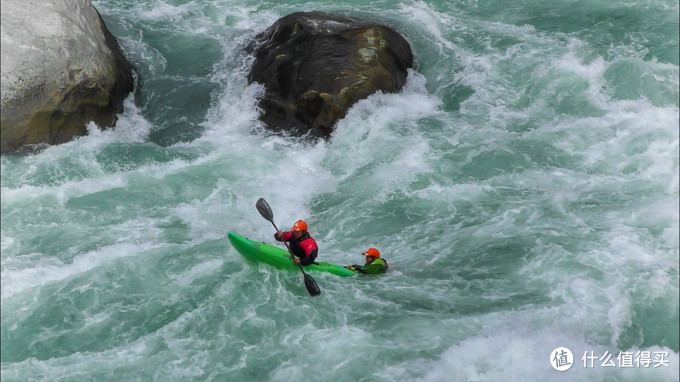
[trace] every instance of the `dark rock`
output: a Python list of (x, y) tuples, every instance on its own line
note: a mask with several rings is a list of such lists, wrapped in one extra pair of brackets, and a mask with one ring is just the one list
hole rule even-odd
[(343, 117), (354, 103), (378, 91), (389, 92), (398, 92), (404, 85), (413, 60), (410, 45), (400, 34), (387, 26), (377, 25), (347, 17), (316, 12), (299, 12), (283, 17), (257, 37), (257, 41), (250, 48), (255, 52), (255, 61), (249, 76), (249, 82), (256, 82), (265, 86), (265, 93), (260, 102), (262, 113), (261, 120), (272, 130), (284, 130), (296, 135), (326, 138), (330, 135), (337, 120)]

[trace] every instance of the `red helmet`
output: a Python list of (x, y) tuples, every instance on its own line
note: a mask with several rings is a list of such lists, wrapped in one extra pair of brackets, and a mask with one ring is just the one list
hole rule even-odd
[(292, 228), (292, 231), (307, 231), (308, 227), (306, 222), (303, 220), (298, 220), (294, 225)]
[(378, 249), (372, 247), (362, 253), (365, 256), (370, 256), (376, 258), (380, 258), (380, 253)]

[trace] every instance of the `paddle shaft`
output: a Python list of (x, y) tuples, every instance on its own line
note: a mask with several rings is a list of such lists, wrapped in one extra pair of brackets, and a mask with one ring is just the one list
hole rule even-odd
[[(303, 275), (305, 286), (310, 295), (315, 296), (319, 295), (321, 291), (313, 277), (306, 273), (303, 268), (300, 264), (294, 261), (295, 257), (286, 241), (282, 239), (289, 253), (292, 257), (292, 261), (296, 263), (301, 271)], [(273, 220), (273, 213), (270, 207), (266, 201), (261, 197), (256, 204), (258, 211), (262, 216), (272, 224), (278, 233), (280, 231)]]
[[(288, 244), (284, 239), (283, 241), (290, 255), (294, 258), (295, 258), (295, 256), (292, 252)], [(271, 219), (270, 221), (276, 230), (277, 234), (279, 231), (279, 230), (276, 225)], [(300, 268), (303, 273), (305, 273), (304, 269), (302, 267), (299, 263), (296, 263)]]

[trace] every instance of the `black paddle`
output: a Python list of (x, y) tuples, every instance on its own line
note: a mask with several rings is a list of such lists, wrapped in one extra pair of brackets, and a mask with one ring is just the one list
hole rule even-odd
[[(279, 231), (276, 225), (273, 220), (273, 213), (270, 207), (266, 201), (261, 197), (256, 203), (256, 207), (259, 213), (267, 220), (273, 225), (277, 232)], [(306, 273), (301, 265), (297, 264), (302, 272), (304, 276), (304, 280), (305, 286), (307, 290), (311, 296), (316, 296), (322, 292), (313, 277)], [(293, 255), (287, 243), (288, 242), (283, 241), (292, 257)]]

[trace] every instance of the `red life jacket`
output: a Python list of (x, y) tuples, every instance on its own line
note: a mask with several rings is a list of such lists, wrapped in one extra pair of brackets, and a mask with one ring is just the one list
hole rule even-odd
[(308, 265), (314, 262), (318, 253), (318, 247), (316, 241), (305, 231), (299, 239), (295, 239), (293, 235), (293, 231), (283, 232), (282, 236), (283, 240), (289, 242), (291, 252), (301, 260), (301, 265)]

